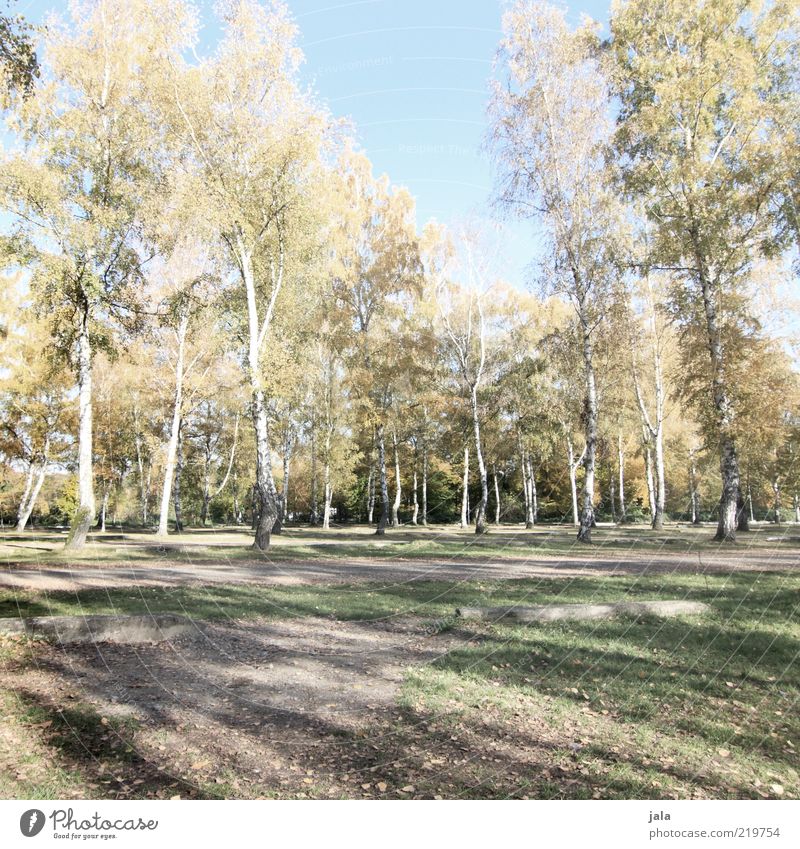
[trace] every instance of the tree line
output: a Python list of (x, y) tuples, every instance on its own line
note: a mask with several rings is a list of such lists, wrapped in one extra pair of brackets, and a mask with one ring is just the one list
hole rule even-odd
[(347, 128), (301, 80), (297, 29), (284, 3), (232, 0), (217, 7), (220, 42), (203, 53), (197, 8), (183, 0), (92, 0), (35, 34), (17, 19), (0, 24), (9, 143), (0, 167), (5, 299), (0, 323), (1, 513), (23, 531), (32, 515), (70, 520), (67, 549), (82, 548), (90, 529), (111, 520), (141, 523), (163, 535), (188, 523), (249, 522), (262, 551), (286, 521), (369, 521), (381, 535), (391, 526), (458, 519), (483, 534), (492, 522), (570, 519), (588, 543), (598, 516), (615, 521), (716, 518), (719, 540), (733, 540), (758, 515), (780, 521), (789, 507), (800, 522), (800, 397), (795, 355), (798, 227), (798, 6), (790, 0), (629, 0), (614, 5), (607, 35), (591, 20), (572, 27), (562, 9), (534, 0), (520, 0), (506, 12), (489, 103), (485, 146), (497, 173), (492, 205), (497, 214), (531, 219), (540, 243), (529, 292), (502, 281), (502, 228), (478, 221), (418, 226), (413, 196), (374, 171)]

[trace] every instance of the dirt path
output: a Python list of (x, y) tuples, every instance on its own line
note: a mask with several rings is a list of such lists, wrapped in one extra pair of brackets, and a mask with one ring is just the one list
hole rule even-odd
[(124, 798), (143, 795), (202, 798), (217, 795), (260, 797), (273, 794), (331, 796), (401, 795), (417, 770), (405, 736), (415, 728), (397, 729), (403, 717), (396, 700), (406, 667), (434, 661), (466, 634), (435, 635), (420, 619), (400, 619), (378, 623), (346, 623), (319, 618), (198, 624), (197, 634), (152, 646), (111, 645), (75, 646), (40, 644), (25, 668), (0, 668), (0, 686), (42, 717), (51, 717), (35, 726), (51, 737), (45, 763), (71, 769), (79, 764), (95, 789), (100, 781), (110, 795)]
[[(730, 776), (725, 761), (684, 763), (671, 756), (667, 737), (642, 754), (638, 725), (629, 723), (613, 708), (600, 712), (582, 703), (566, 715), (560, 700), (548, 694), (498, 689), (497, 698), (464, 677), (453, 691), (430, 689), (426, 697), (402, 684), (412, 669), (429, 664), (459, 645), (492, 639), (483, 632), (463, 629), (438, 634), (424, 621), (409, 617), (383, 622), (341, 622), (314, 617), (281, 621), (261, 620), (199, 623), (196, 634), (155, 645), (18, 645), (16, 659), (0, 665), (0, 693), (14, 715), (30, 717), (0, 727), (0, 764), (13, 779), (6, 794), (18, 799), (26, 781), (41, 787), (49, 775), (69, 776), (69, 798), (439, 798), (578, 797), (664, 797), (660, 771), (643, 778), (654, 756), (675, 787), (666, 793), (680, 798), (763, 795), (743, 776)], [(637, 772), (608, 774), (616, 763), (630, 764)]]
[(592, 557), (584, 554), (458, 562), (452, 560), (408, 559), (379, 560), (354, 558), (289, 562), (197, 563), (159, 561), (149, 566), (132, 566), (123, 562), (98, 566), (44, 566), (37, 568), (8, 565), (0, 568), (0, 587), (54, 591), (132, 586), (170, 586), (200, 584), (247, 584), (288, 585), (375, 582), (401, 582), (413, 580), (479, 580), (552, 577), (595, 576), (599, 574), (644, 574), (658, 572), (720, 572), (800, 569), (798, 552), (759, 549), (713, 553), (692, 551), (676, 552), (634, 552), (610, 555), (600, 552)]

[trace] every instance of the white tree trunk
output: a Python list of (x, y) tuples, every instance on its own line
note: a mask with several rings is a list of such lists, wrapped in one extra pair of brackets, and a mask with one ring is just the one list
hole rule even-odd
[(397, 435), (394, 429), (392, 433), (393, 442), (395, 477), (395, 495), (392, 510), (392, 526), (395, 528), (399, 527), (399, 509), (401, 501), (401, 480), (399, 456)]
[(89, 300), (84, 300), (81, 312), (81, 320), (78, 337), (77, 371), (79, 398), (78, 483), (78, 508), (73, 520), (65, 546), (65, 550), (78, 550), (84, 547), (89, 530), (95, 522), (96, 510), (93, 482), (92, 415), (92, 353), (89, 336)]
[(169, 440), (167, 446), (159, 516), (158, 536), (165, 537), (168, 533), (169, 504), (172, 491), (178, 443), (182, 414), (185, 353), (185, 343), (189, 319), (188, 310), (182, 310), (176, 334), (177, 348), (175, 371), (175, 383), (173, 405), (173, 412)]
[(782, 507), (781, 498), (781, 488), (780, 481), (777, 477), (773, 479), (771, 485), (773, 490), (774, 502), (774, 507), (773, 505), (774, 513), (773, 522), (777, 525), (781, 525), (781, 511)]
[(428, 461), (427, 440), (423, 440), (422, 475), (422, 525), (427, 527), (428, 521), (428, 501), (427, 496), (428, 474)]
[(332, 496), (333, 493), (331, 485), (331, 470), (330, 463), (326, 461), (324, 467), (324, 471), (323, 475), (324, 479), (324, 495), (323, 518), (322, 530), (328, 530), (330, 527), (330, 523)]
[[(655, 300), (649, 277), (645, 277), (648, 289), (651, 331), (653, 338), (652, 353), (655, 400), (655, 413), (653, 418), (649, 415), (640, 386), (634, 354), (633, 367), (633, 382), (640, 413), (645, 444), (648, 481), (648, 491), (653, 529), (660, 530), (663, 526), (666, 500), (663, 437), (664, 405), (664, 385), (660, 342), (656, 319), (658, 307)], [(655, 456), (655, 475), (652, 468), (653, 460), (652, 451)]]
[(27, 510), (35, 472), (35, 465), (31, 457), (29, 461), (25, 485), (18, 508), (17, 515), (17, 531), (23, 531), (30, 514)]
[(590, 322), (581, 304), (581, 322), (583, 329), (583, 357), (585, 384), (584, 413), (584, 437), (585, 441), (583, 459), (584, 475), (579, 529), (577, 539), (583, 542), (591, 542), (591, 531), (594, 524), (594, 496), (597, 432), (598, 412), (596, 386), (593, 359), (593, 346), (591, 337)]
[(418, 496), (418, 483), (416, 461), (416, 456), (415, 458), (413, 470), (412, 488), (413, 486), (412, 501), (412, 516), (411, 520), (412, 524), (416, 526), (418, 523), (419, 505)]
[(183, 463), (183, 422), (181, 418), (178, 424), (178, 434), (173, 489), (173, 501), (175, 517), (175, 528), (177, 533), (182, 532), (184, 528), (182, 517), (181, 483), (182, 479)]
[(529, 453), (522, 456), (525, 467), (525, 472), (527, 484), (526, 487), (527, 494), (526, 501), (526, 528), (530, 529), (534, 527), (536, 523), (537, 504), (536, 499), (536, 491), (532, 457)]
[(463, 474), (461, 517), (461, 527), (466, 528), (469, 523), (468, 517), (469, 497), (468, 486), (469, 488), (469, 446), (465, 443), (464, 451)]
[(100, 532), (105, 534), (106, 528), (106, 518), (108, 505), (110, 494), (110, 484), (106, 484), (103, 494), (100, 513)]
[(653, 471), (653, 454), (651, 446), (650, 436), (646, 428), (643, 426), (644, 439), (642, 444), (645, 467), (645, 475), (648, 494), (648, 501), (651, 514), (651, 519), (654, 521), (657, 507), (656, 502), (656, 494)]
[(367, 485), (367, 522), (371, 525), (373, 521), (375, 498), (375, 468), (371, 458), (370, 462)]
[(493, 477), (495, 500), (495, 524), (499, 526), (500, 524), (501, 514), (500, 491), (496, 464), (493, 464)]
[(315, 527), (319, 522), (318, 499), (317, 461), (316, 440), (316, 419), (312, 413), (310, 446), (311, 458), (311, 475), (310, 498), (311, 502), (310, 507), (310, 524)]
[(292, 453), (292, 442), (288, 437), (284, 446), (283, 459), (283, 473), (281, 503), (281, 521), (282, 523), (288, 520), (288, 501), (290, 474), (290, 468)]
[(483, 457), (477, 397), (477, 383), (472, 386), (471, 397), (471, 407), (476, 456), (481, 488), (481, 497), (475, 519), (475, 530), (478, 535), (486, 532), (486, 516), (488, 501), (488, 487), (487, 472)]
[(517, 429), (517, 439), (520, 462), (520, 466), (523, 488), (525, 524), (527, 530), (533, 527), (531, 520), (531, 495), (530, 488), (529, 469), (527, 461), (527, 455), (523, 447), (521, 432)]
[(706, 322), (711, 369), (711, 390), (720, 455), (720, 472), (722, 483), (716, 539), (720, 541), (735, 541), (740, 483), (739, 465), (733, 433), (733, 404), (728, 391), (721, 337), (717, 314), (717, 298), (707, 271), (702, 251), (696, 239), (699, 279)]
[(621, 430), (618, 434), (618, 459), (619, 489), (618, 493), (620, 508), (620, 522), (624, 523), (627, 517), (626, 512), (625, 489), (625, 461), (622, 435)]
[(256, 291), (251, 252), (245, 249), (240, 237), (238, 244), (238, 255), (247, 301), (249, 343), (248, 348), (247, 369), (251, 393), (253, 422), (256, 446), (256, 486), (259, 504), (259, 514), (253, 548), (263, 551), (269, 547), (272, 528), (277, 517), (277, 494), (272, 473), (268, 420), (265, 396), (262, 381), (260, 354), (277, 292), (277, 288), (273, 290), (273, 297), (262, 325), (259, 320), (256, 298)]
[(35, 466), (32, 462), (29, 467), (25, 492), (19, 506), (16, 529), (19, 533), (24, 531), (29, 520), (47, 473), (48, 458), (50, 441), (48, 436), (45, 441), (41, 462), (38, 467), (38, 471), (34, 472)]
[(381, 502), (380, 509), (381, 510), (376, 531), (376, 535), (384, 535), (388, 520), (389, 503), (386, 467), (384, 426), (382, 423), (377, 425), (376, 430), (376, 435), (378, 450), (378, 468), (380, 487)]

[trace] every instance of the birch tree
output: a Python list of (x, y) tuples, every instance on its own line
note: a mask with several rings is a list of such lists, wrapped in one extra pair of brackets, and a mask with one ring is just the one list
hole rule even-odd
[(605, 162), (606, 145), (610, 137), (609, 102), (605, 78), (596, 55), (597, 27), (586, 19), (575, 31), (569, 28), (563, 10), (532, 0), (521, 0), (503, 18), (504, 35), (499, 56), (506, 78), (493, 87), (491, 142), (501, 176), (499, 201), (517, 214), (541, 219), (547, 235), (551, 266), (544, 270), (549, 289), (567, 296), (575, 309), (583, 374), (584, 473), (578, 539), (589, 543), (594, 522), (594, 501), (598, 414), (595, 349), (613, 276), (613, 246), (619, 215)]
[(340, 156), (335, 194), (344, 200), (344, 205), (335, 213), (337, 225), (331, 237), (335, 259), (332, 277), (334, 299), (354, 337), (348, 364), (354, 393), (366, 424), (374, 434), (377, 459), (377, 487), (381, 502), (376, 534), (383, 535), (389, 521), (389, 492), (386, 464), (388, 419), (394, 396), (394, 382), (397, 377), (397, 360), (401, 357), (403, 328), (409, 305), (418, 296), (421, 270), (414, 218), (414, 203), (407, 190), (391, 187), (387, 177), (374, 178), (367, 158), (349, 148)]
[(278, 498), (272, 470), (271, 444), (263, 369), (267, 344), (286, 301), (286, 289), (305, 282), (308, 243), (315, 231), (312, 209), (314, 187), (319, 175), (320, 153), (329, 120), (297, 83), (297, 71), (303, 56), (295, 44), (296, 29), (284, 4), (277, 2), (262, 5), (252, 0), (238, 0), (222, 8), (223, 35), (216, 56), (193, 67), (173, 61), (173, 94), (178, 126), (183, 129), (185, 144), (201, 176), (205, 204), (229, 258), (236, 280), (230, 305), (241, 325), (242, 353), (250, 391), (250, 404), (256, 444), (256, 486), (258, 514), (254, 547), (265, 551), (278, 513)]
[(66, 544), (67, 549), (81, 549), (96, 515), (92, 465), (92, 370), (94, 350), (110, 341), (103, 319), (108, 315), (127, 316), (135, 306), (135, 287), (140, 281), (140, 259), (135, 241), (138, 204), (144, 189), (154, 143), (142, 108), (148, 98), (147, 77), (156, 71), (166, 49), (178, 53), (185, 44), (186, 10), (182, 3), (106, 0), (72, 5), (69, 24), (54, 20), (45, 32), (47, 62), (35, 94), (22, 102), (15, 116), (15, 126), (25, 145), (25, 152), (7, 159), (2, 169), (2, 201), (15, 218), (14, 236), (32, 270), (32, 287), (38, 302), (54, 319), (54, 339), (74, 367), (79, 395), (78, 454), (79, 505)]
[(49, 329), (44, 321), (35, 319), (30, 310), (20, 307), (16, 299), (9, 293), (13, 314), (5, 325), (5, 337), (2, 349), (3, 374), (0, 378), (0, 452), (10, 461), (21, 467), (24, 478), (24, 485), (16, 513), (16, 531), (24, 531), (32, 514), (46, 477), (54, 464), (67, 460), (65, 433), (72, 424), (69, 377), (55, 358), (41, 355), (47, 346)]
[(671, 270), (677, 279), (673, 299), (677, 319), (704, 338), (709, 363), (706, 405), (710, 408), (708, 440), (718, 448), (722, 486), (716, 539), (735, 541), (741, 482), (735, 434), (736, 409), (732, 401), (731, 366), (738, 352), (725, 346), (726, 326), (747, 319), (747, 303), (737, 296), (739, 284), (759, 252), (775, 241), (775, 222), (771, 205), (778, 191), (781, 149), (777, 125), (781, 104), (787, 100), (798, 20), (798, 4), (784, 1), (766, 4), (753, 0), (717, 0), (710, 2), (630, 0), (615, 6), (611, 21), (610, 54), (613, 60), (613, 88), (621, 103), (616, 144), (630, 194), (642, 198), (655, 229), (656, 241), (650, 263)]
[[(446, 278), (440, 280), (436, 295), (446, 349), (453, 358), (468, 401), (473, 442), (481, 492), (481, 496), (475, 515), (475, 533), (480, 534), (487, 532), (486, 517), (488, 501), (488, 479), (481, 435), (481, 417), (479, 394), (486, 376), (487, 358), (487, 320), (484, 302), (491, 294), (487, 286), (480, 260), (476, 255), (478, 245), (473, 234), (464, 232), (460, 241), (463, 247), (467, 279), (466, 284), (459, 292)], [(468, 451), (465, 447), (464, 476), (466, 493), (468, 478)], [(442, 272), (452, 271), (445, 266)]]

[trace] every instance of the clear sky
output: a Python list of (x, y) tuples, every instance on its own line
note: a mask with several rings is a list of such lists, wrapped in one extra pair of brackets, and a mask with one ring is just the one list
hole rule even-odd
[[(419, 227), (432, 217), (449, 224), (468, 216), (488, 216), (492, 184), (490, 162), (480, 149), (487, 125), (486, 111), (493, 58), (501, 35), (503, 0), (287, 0), (300, 31), (300, 43), (307, 59), (302, 74), (337, 116), (351, 118), (359, 142), (372, 161), (376, 173), (387, 173), (393, 183), (407, 186), (417, 200)], [(504, 232), (502, 276), (521, 286), (526, 280), (525, 268), (537, 254), (536, 228), (530, 221), (509, 226)], [(31, 22), (41, 22), (50, 11), (67, 12), (66, 0), (20, 0), (13, 6)], [(575, 0), (565, 5), (576, 22), (582, 12), (605, 23), (610, 0)], [(212, 21), (213, 1), (201, 0), (202, 18)], [(204, 47), (210, 47), (217, 28), (207, 27), (202, 37)]]
[[(502, 0), (393, 0), (289, 0), (299, 27), (307, 61), (304, 71), (335, 114), (352, 118), (358, 139), (373, 162), (376, 172), (387, 172), (394, 183), (406, 185), (417, 199), (419, 225), (434, 217), (449, 224), (465, 216), (487, 216), (492, 188), (492, 171), (487, 156), (480, 149), (487, 125), (486, 111), (493, 58), (501, 35)], [(520, 284), (525, 278), (525, 267), (536, 253), (535, 227), (529, 222), (507, 228), (504, 276)], [(567, 5), (575, 21), (584, 12), (605, 23), (610, 0), (578, 0)]]

